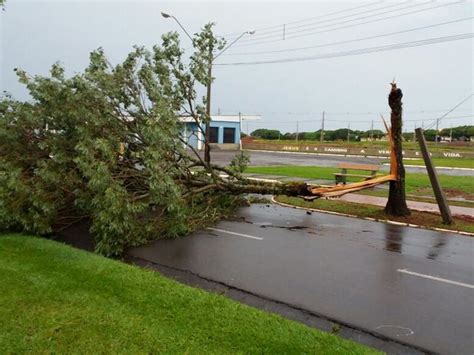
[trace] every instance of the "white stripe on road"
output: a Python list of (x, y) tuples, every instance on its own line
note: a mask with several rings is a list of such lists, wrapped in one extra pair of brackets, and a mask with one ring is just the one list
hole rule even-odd
[(263, 240), (263, 238), (249, 235), (245, 234), (238, 233), (230, 231), (214, 228), (209, 227), (208, 230), (210, 230), (214, 231), (228, 234), (233, 235), (239, 236), (252, 239), (259, 240)]
[(437, 281), (455, 285), (469, 288), (474, 289), (474, 285), (470, 284), (463, 283), (433, 276), (418, 273), (414, 272), (404, 269), (398, 269), (397, 271), (401, 273), (409, 274), (410, 275), (417, 276)]

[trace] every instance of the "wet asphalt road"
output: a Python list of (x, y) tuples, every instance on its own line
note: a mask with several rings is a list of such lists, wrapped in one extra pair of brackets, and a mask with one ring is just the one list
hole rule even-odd
[[(378, 164), (388, 159), (371, 158), (348, 156), (336, 156), (309, 154), (278, 152), (247, 151), (250, 155), (250, 166), (271, 166), (286, 165), (309, 166), (332, 167), (336, 167), (339, 162), (351, 162), (363, 164)], [(233, 151), (217, 151), (212, 151), (211, 159), (215, 163), (221, 165), (228, 165), (237, 152)], [(474, 177), (474, 171), (451, 169), (438, 169), (439, 174), (459, 176), (469, 176)], [(407, 172), (426, 173), (425, 167), (405, 167)], [(386, 165), (381, 168), (382, 171), (388, 171), (390, 166)]]
[(157, 241), (147, 246), (133, 249), (131, 255), (146, 260), (177, 269), (190, 271), (201, 276), (268, 298), (288, 304), (370, 332), (374, 332), (404, 343), (438, 353), (451, 354), (472, 354), (474, 347), (474, 238), (439, 232), (423, 230), (319, 213), (308, 214), (304, 211), (276, 206), (253, 205), (248, 208), (242, 208), (238, 220), (220, 222), (214, 229), (194, 233), (191, 237)]

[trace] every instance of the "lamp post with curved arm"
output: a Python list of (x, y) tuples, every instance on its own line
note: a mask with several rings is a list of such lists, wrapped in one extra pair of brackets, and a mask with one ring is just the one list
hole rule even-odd
[[(210, 47), (208, 70), (207, 76), (209, 80), (207, 86), (206, 109), (206, 114), (211, 120), (211, 96), (212, 74), (212, 67), (214, 60), (227, 50), (234, 44), (239, 40), (246, 34), (251, 35), (255, 33), (255, 31), (245, 31), (228, 45), (222, 49), (219, 53), (214, 56)], [(205, 144), (204, 161), (208, 164), (210, 164), (210, 148), (209, 144), (210, 138), (210, 122), (208, 122), (205, 127)], [(165, 18), (173, 18), (185, 33), (192, 43), (193, 39), (175, 16), (162, 12), (161, 11), (161, 15)]]

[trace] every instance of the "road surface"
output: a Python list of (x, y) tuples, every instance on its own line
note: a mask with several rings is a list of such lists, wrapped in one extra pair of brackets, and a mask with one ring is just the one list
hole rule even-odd
[[(380, 164), (381, 161), (386, 159), (371, 158), (350, 156), (333, 156), (310, 154), (306, 154), (290, 152), (274, 152), (252, 151), (247, 151), (250, 155), (250, 166), (269, 166), (288, 165), (309, 166), (332, 167), (336, 167), (339, 162), (351, 162), (363, 164)], [(212, 151), (211, 159), (213, 163), (221, 165), (227, 165), (237, 153), (236, 151), (217, 151)], [(451, 169), (440, 169), (438, 173), (442, 174), (458, 176), (469, 176), (474, 177), (474, 171), (469, 170)], [(406, 167), (406, 172), (422, 173), (426, 173), (425, 167)], [(383, 171), (389, 171), (389, 165), (381, 167)]]
[(437, 353), (452, 354), (472, 354), (474, 347), (474, 238), (451, 234), (391, 225), (357, 219), (317, 213), (308, 214), (304, 211), (272, 205), (253, 205), (241, 209), (239, 217), (235, 220), (221, 222), (213, 228), (195, 233), (190, 237), (157, 241), (149, 245), (133, 249), (129, 252), (135, 257), (177, 269), (190, 271), (198, 275), (338, 321), (370, 332), (379, 334), (409, 345)]

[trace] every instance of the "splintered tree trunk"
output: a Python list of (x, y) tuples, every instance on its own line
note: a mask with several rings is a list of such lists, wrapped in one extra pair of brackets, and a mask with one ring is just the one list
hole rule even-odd
[(405, 191), (405, 171), (403, 163), (402, 148), (402, 102), (401, 100), (403, 96), (402, 91), (397, 87), (395, 83), (391, 83), (392, 87), (388, 100), (391, 111), (391, 130), (393, 138), (393, 148), (395, 152), (397, 165), (397, 181), (390, 181), (388, 200), (384, 211), (389, 215), (400, 216), (405, 216), (410, 215), (410, 211), (407, 206)]

